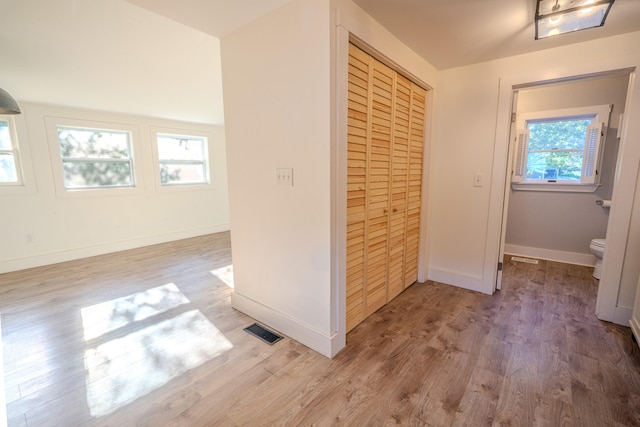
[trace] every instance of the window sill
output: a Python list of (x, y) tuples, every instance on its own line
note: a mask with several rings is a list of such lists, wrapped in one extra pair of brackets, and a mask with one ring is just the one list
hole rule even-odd
[(179, 184), (168, 184), (162, 185), (159, 181), (156, 184), (156, 192), (169, 192), (192, 191), (197, 191), (210, 190), (214, 188), (211, 182), (201, 183)]
[(595, 192), (599, 186), (599, 184), (574, 184), (552, 183), (512, 183), (511, 185), (513, 190), (518, 191), (533, 191), (556, 192), (565, 192), (584, 193)]
[(89, 188), (67, 189), (56, 185), (56, 195), (63, 198), (90, 197), (118, 196), (143, 193), (144, 188), (140, 185), (129, 187), (95, 187)]

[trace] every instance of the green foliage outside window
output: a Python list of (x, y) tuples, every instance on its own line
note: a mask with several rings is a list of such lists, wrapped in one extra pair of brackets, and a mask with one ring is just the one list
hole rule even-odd
[(130, 145), (128, 132), (89, 129), (69, 128), (58, 128), (58, 136), (61, 156), (63, 163), (65, 187), (71, 189), (109, 187), (128, 187), (133, 185), (133, 180)]
[(528, 127), (530, 132), (526, 180), (557, 180), (580, 181), (582, 168), (584, 147), (587, 129), (591, 122), (591, 118), (582, 119), (566, 119), (550, 121), (540, 121), (530, 122)]

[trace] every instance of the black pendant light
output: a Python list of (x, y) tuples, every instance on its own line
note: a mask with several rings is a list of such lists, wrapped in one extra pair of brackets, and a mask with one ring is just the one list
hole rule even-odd
[(21, 112), (19, 105), (16, 101), (9, 93), (4, 90), (0, 88), (0, 114), (20, 114)]

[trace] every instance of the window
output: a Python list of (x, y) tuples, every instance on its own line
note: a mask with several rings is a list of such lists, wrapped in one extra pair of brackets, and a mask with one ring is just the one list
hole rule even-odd
[(68, 190), (104, 188), (134, 187), (133, 161), (130, 132), (126, 131), (100, 129), (65, 126), (56, 126), (64, 180), (64, 188)]
[(50, 157), (56, 194), (60, 197), (105, 197), (144, 192), (144, 177), (141, 160), (135, 156), (143, 152), (138, 125), (124, 122), (113, 122), (64, 117), (44, 116), (51, 158)]
[(161, 186), (167, 186), (201, 184), (205, 184), (209, 182), (208, 175), (208, 169), (207, 138), (199, 136), (189, 136), (164, 133), (156, 133), (160, 180)]
[(17, 143), (16, 133), (11, 120), (8, 117), (0, 116), (0, 185), (22, 185), (22, 179), (20, 165), (20, 160)]
[(604, 131), (608, 122), (611, 105), (524, 114), (518, 120), (519, 131), (517, 136), (512, 183), (513, 189), (524, 190), (567, 191), (595, 191), (599, 183), (600, 173), (599, 169), (604, 143)]

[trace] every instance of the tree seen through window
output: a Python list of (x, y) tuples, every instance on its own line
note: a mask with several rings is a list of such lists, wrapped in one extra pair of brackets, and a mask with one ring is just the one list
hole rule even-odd
[(528, 128), (530, 132), (527, 163), (526, 179), (575, 181), (579, 182), (581, 177), (587, 129), (593, 119), (578, 118), (580, 119), (564, 119), (529, 122)]
[(121, 131), (89, 129), (65, 127), (58, 127), (58, 136), (64, 174), (64, 184), (66, 189), (98, 188), (105, 187), (133, 187), (132, 158), (129, 132)]

